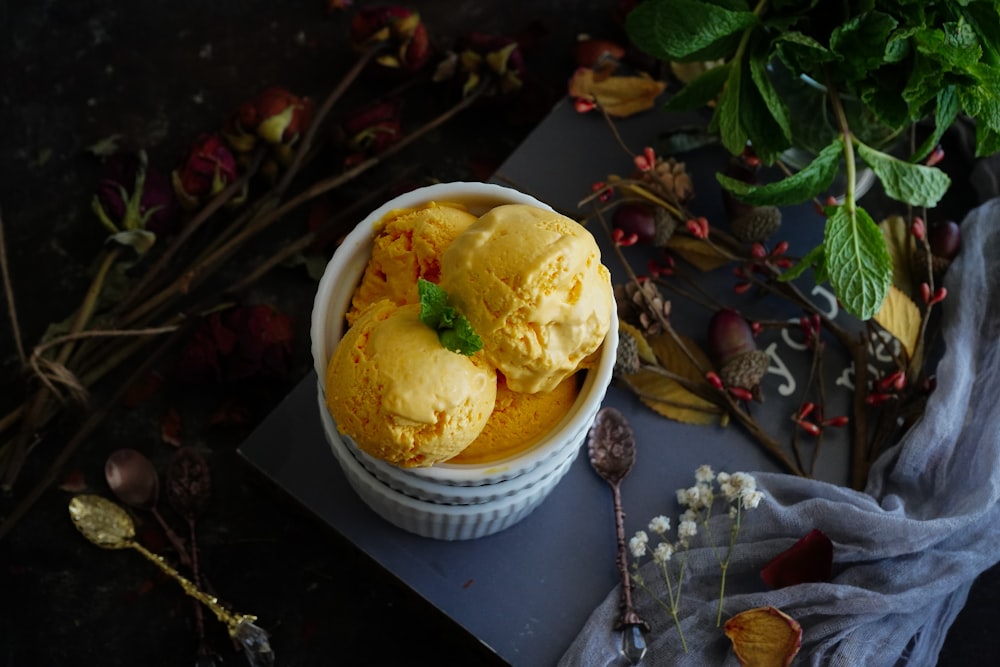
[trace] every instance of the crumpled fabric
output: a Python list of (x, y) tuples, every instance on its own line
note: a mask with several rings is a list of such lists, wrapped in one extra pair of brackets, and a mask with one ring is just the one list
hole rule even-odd
[[(803, 626), (803, 643), (795, 665), (934, 666), (949, 626), (962, 608), (974, 578), (1000, 560), (1000, 318), (1000, 199), (990, 199), (968, 214), (962, 224), (962, 250), (946, 274), (942, 334), (944, 350), (936, 369), (937, 383), (922, 418), (872, 468), (865, 493), (822, 482), (781, 474), (754, 474), (766, 498), (745, 520), (729, 570), (723, 620), (742, 610), (771, 604), (795, 618)], [(737, 665), (729, 640), (715, 622), (720, 580), (718, 563), (708, 547), (691, 548), (681, 608), (681, 626), (690, 651), (685, 653), (669, 615), (641, 590), (634, 595), (639, 614), (655, 626), (648, 637), (649, 649), (642, 666)], [(815, 527), (834, 542), (834, 575), (828, 583), (800, 584), (771, 592), (760, 579), (760, 568)], [(620, 635), (611, 628), (618, 614), (619, 591), (614, 589), (596, 610), (558, 664), (569, 667), (627, 664), (619, 654)], [(998, 196), (997, 163), (978, 166), (973, 178), (982, 195)], [(649, 558), (643, 561), (643, 577), (664, 593), (663, 581)]]

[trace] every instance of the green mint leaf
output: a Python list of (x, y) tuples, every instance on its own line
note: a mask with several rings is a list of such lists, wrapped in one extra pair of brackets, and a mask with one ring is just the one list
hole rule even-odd
[(944, 23), (941, 29), (928, 29), (919, 30), (914, 33), (914, 41), (919, 51), (938, 62), (946, 69), (961, 71), (979, 62), (982, 55), (982, 50), (978, 43), (976, 34), (970, 25), (964, 21)]
[(733, 11), (709, 2), (697, 0), (647, 0), (629, 11), (626, 21), (626, 30), (631, 41), (641, 50), (655, 57), (665, 60), (685, 61), (714, 60), (730, 55), (736, 48), (742, 31), (757, 23), (757, 16), (751, 11)]
[(720, 99), (715, 116), (723, 145), (734, 155), (740, 154), (746, 147), (747, 135), (741, 122), (740, 113), (740, 101), (743, 70), (740, 63), (733, 63), (729, 70), (726, 87)]
[(767, 64), (769, 60), (770, 41), (764, 38), (763, 34), (756, 31), (751, 40), (751, 54), (748, 60), (750, 78), (753, 85), (745, 81), (741, 89), (741, 121), (750, 137), (754, 137), (753, 146), (755, 151), (765, 164), (772, 164), (780, 152), (790, 146), (792, 137), (790, 114), (787, 106), (775, 88), (768, 73)]
[(470, 322), (453, 307), (448, 304), (447, 294), (443, 288), (422, 278), (418, 280), (418, 293), (420, 300), (420, 320), (426, 325), (437, 332), (439, 340), (443, 346), (450, 351), (469, 356), (482, 349), (483, 343), (472, 327)]
[(796, 204), (815, 196), (830, 187), (836, 175), (843, 150), (843, 142), (838, 138), (820, 152), (812, 162), (799, 172), (782, 180), (758, 186), (751, 185), (720, 173), (716, 175), (717, 181), (739, 199), (752, 205), (774, 205), (778, 206)]
[(469, 356), (482, 349), (483, 343), (481, 339), (464, 316), (458, 315), (453, 328), (439, 330), (439, 339), (444, 347), (450, 351)]
[(418, 282), (418, 294), (420, 302), (420, 320), (429, 327), (436, 330), (440, 328), (445, 315), (445, 311), (449, 308), (445, 290), (430, 281), (420, 278)]
[(962, 8), (962, 14), (978, 37), (979, 42), (983, 49), (983, 62), (992, 66), (1000, 64), (1000, 25), (1000, 13), (994, 3), (972, 3)]
[(697, 78), (686, 85), (669, 100), (665, 107), (669, 111), (684, 111), (698, 109), (717, 97), (726, 82), (731, 63), (716, 67), (706, 71)]
[[(778, 276), (779, 281), (786, 282), (794, 280), (798, 278), (810, 267), (816, 267), (817, 277), (824, 263), (824, 246), (821, 244), (812, 249), (796, 264)], [(818, 276), (815, 282), (820, 283)]]
[(936, 147), (945, 133), (955, 120), (960, 110), (958, 98), (954, 86), (948, 86), (938, 92), (936, 106), (934, 122), (934, 130), (914, 153), (910, 158), (910, 162), (919, 162), (929, 155), (932, 150)]
[(817, 72), (821, 70), (823, 64), (832, 61), (836, 56), (830, 52), (828, 48), (813, 38), (795, 30), (781, 30), (775, 41), (775, 46), (778, 57), (794, 72)]
[(915, 206), (935, 207), (950, 187), (951, 181), (947, 174), (939, 169), (922, 165), (912, 164), (871, 148), (862, 143), (857, 144), (858, 155), (869, 165), (884, 187), (887, 196), (895, 200)]
[(832, 51), (842, 57), (834, 66), (847, 80), (858, 80), (871, 71), (877, 69), (883, 62), (890, 33), (897, 27), (898, 23), (893, 17), (880, 11), (872, 10), (851, 18), (834, 29), (830, 37), (830, 47)]
[(836, 296), (848, 312), (863, 320), (870, 319), (879, 309), (889, 289), (892, 275), (892, 261), (886, 246), (884, 237), (877, 225), (865, 210), (842, 205), (826, 209), (830, 212), (825, 228), (825, 267)]

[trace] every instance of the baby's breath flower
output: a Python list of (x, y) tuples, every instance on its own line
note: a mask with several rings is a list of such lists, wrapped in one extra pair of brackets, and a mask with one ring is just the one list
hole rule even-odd
[(753, 490), (748, 492), (744, 492), (741, 497), (743, 508), (748, 510), (757, 508), (762, 499), (764, 494), (761, 491)]
[(629, 548), (634, 558), (640, 558), (646, 554), (649, 539), (646, 532), (641, 530), (636, 532), (629, 542)]
[(730, 479), (730, 474), (726, 472), (722, 471), (717, 474), (716, 479), (720, 485), (723, 484), (728, 483)]
[(729, 503), (739, 498), (740, 493), (739, 488), (727, 480), (726, 482), (720, 484), (720, 491)]
[(697, 521), (697, 513), (691, 509), (686, 509), (680, 516), (680, 521), (689, 521), (693, 522)]
[(660, 542), (654, 550), (653, 554), (653, 558), (656, 563), (662, 565), (669, 561), (673, 555), (674, 549), (672, 545), (666, 542)]
[(742, 491), (752, 491), (756, 490), (756, 480), (751, 474), (742, 472), (732, 473), (731, 479), (732, 483)]
[(714, 472), (710, 466), (706, 464), (703, 464), (696, 469), (695, 476), (696, 481), (700, 483), (711, 483), (715, 477)]
[(688, 506), (690, 503), (690, 499), (688, 493), (688, 489), (677, 489), (676, 494), (678, 504), (682, 506)]
[(687, 520), (685, 521), (681, 521), (678, 527), (678, 536), (683, 542), (697, 535), (698, 528), (696, 522)]
[(735, 520), (736, 519), (738, 515), (738, 511), (737, 507), (731, 505), (728, 511), (728, 515), (731, 520)]
[(659, 535), (663, 535), (670, 530), (670, 519), (665, 516), (661, 515), (653, 518), (649, 523), (648, 528), (650, 531)]

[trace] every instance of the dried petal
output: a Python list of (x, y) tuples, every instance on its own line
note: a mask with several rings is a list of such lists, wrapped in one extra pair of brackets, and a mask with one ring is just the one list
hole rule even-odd
[(725, 634), (731, 639), (737, 659), (743, 667), (766, 667), (790, 665), (801, 646), (802, 630), (798, 622), (794, 619), (776, 608), (769, 606), (747, 610), (729, 619), (724, 626)]
[(829, 581), (832, 575), (833, 547), (831, 540), (820, 530), (813, 529), (791, 547), (774, 557), (761, 571), (761, 576), (765, 583), (773, 589), (804, 583)]
[(653, 108), (656, 98), (665, 90), (665, 83), (653, 79), (647, 75), (635, 76), (614, 76), (602, 77), (590, 68), (578, 68), (569, 83), (569, 94), (573, 97), (593, 100), (611, 116), (620, 118), (627, 117)]

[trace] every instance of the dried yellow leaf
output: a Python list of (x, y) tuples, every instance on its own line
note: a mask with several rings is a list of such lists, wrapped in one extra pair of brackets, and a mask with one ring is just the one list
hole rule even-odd
[(623, 118), (653, 108), (656, 98), (665, 90), (665, 83), (654, 79), (647, 75), (631, 76), (605, 76), (589, 68), (578, 68), (569, 82), (569, 94), (573, 97), (591, 99), (604, 109), (609, 116)]
[(906, 353), (908, 358), (912, 358), (914, 354), (921, 323), (921, 314), (919, 309), (913, 301), (896, 286), (891, 285), (884, 301), (873, 319), (884, 329), (899, 341)]
[[(627, 377), (643, 403), (661, 415), (679, 422), (693, 424), (719, 424), (723, 418), (723, 413), (717, 405), (688, 390), (679, 381), (652, 370), (644, 370)], [(669, 333), (663, 333), (648, 339), (648, 343), (660, 366), (669, 372), (694, 383), (709, 386), (703, 375), (713, 367), (707, 356), (692, 339), (679, 335), (675, 337)]]
[(915, 251), (915, 243), (906, 220), (900, 216), (892, 216), (881, 221), (879, 226), (884, 238), (892, 261), (893, 269), (892, 283), (906, 294), (912, 294), (914, 286), (912, 257)]
[(725, 634), (730, 638), (737, 658), (743, 667), (788, 667), (801, 647), (802, 630), (800, 625), (795, 619), (774, 607), (766, 606), (745, 611), (733, 616), (724, 625)]
[(708, 386), (704, 376), (708, 371), (713, 370), (713, 365), (705, 352), (691, 338), (677, 334), (672, 334), (665, 332), (649, 339), (649, 343), (657, 359), (664, 368), (671, 372), (694, 382), (704, 383)]
[(673, 252), (696, 268), (704, 272), (714, 271), (732, 261), (711, 245), (700, 239), (675, 234), (670, 239), (667, 245)]
[(657, 362), (656, 357), (653, 351), (642, 332), (637, 328), (623, 321), (619, 320), (619, 329), (628, 333), (637, 341), (637, 352), (640, 359), (646, 363), (653, 364)]
[(708, 70), (723, 64), (724, 60), (715, 60), (713, 61), (678, 62), (672, 61), (669, 63), (672, 74), (682, 83), (687, 84), (697, 79)]
[(626, 380), (644, 404), (662, 416), (683, 423), (704, 425), (721, 423), (722, 411), (714, 404), (690, 392), (676, 381), (652, 370), (640, 370), (639, 372), (626, 376)]

